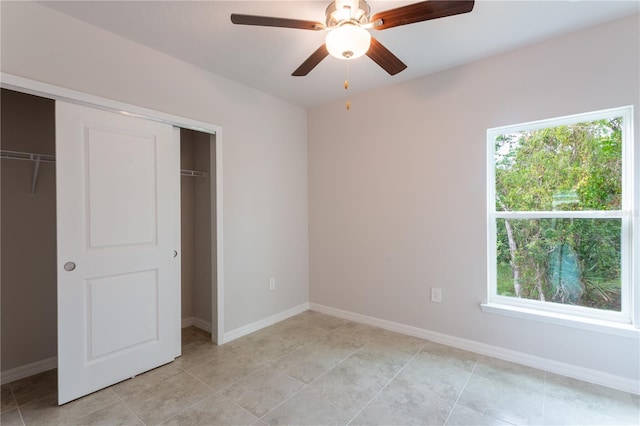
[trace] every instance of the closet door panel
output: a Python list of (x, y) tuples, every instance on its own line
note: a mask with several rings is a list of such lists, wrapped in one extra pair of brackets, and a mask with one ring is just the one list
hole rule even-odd
[[(100, 361), (107, 357), (127, 351), (134, 350), (148, 344), (153, 344), (159, 341), (159, 325), (158, 316), (159, 312), (158, 299), (159, 291), (158, 270), (148, 270), (90, 279), (86, 280), (86, 287), (85, 292), (86, 298), (84, 305), (87, 311), (87, 321), (88, 327), (86, 331), (87, 357), (89, 363)], [(118, 315), (114, 316), (115, 311)]]
[(157, 166), (156, 157), (156, 141), (149, 135), (140, 135), (112, 129), (88, 128), (85, 141), (87, 157), (85, 165), (85, 173), (88, 182), (89, 248), (115, 247), (129, 245), (157, 244), (156, 228), (156, 179), (155, 174)]
[(179, 130), (166, 124), (62, 102), (56, 102), (56, 147), (58, 250), (58, 330), (59, 404), (64, 403), (172, 361), (180, 340), (180, 274), (179, 134)]

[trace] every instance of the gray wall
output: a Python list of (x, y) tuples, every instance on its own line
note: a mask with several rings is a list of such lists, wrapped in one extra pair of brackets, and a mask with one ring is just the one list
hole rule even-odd
[[(217, 265), (224, 270), (224, 329), (228, 332), (305, 303), (309, 300), (308, 288), (307, 114), (306, 110), (74, 19), (34, 2), (1, 2), (1, 56), (0, 69), (4, 72), (221, 126), (223, 136), (215, 141), (222, 144), (224, 265)], [(277, 291), (268, 291), (269, 277), (277, 277)]]
[[(0, 268), (1, 292), (0, 320), (1, 328), (1, 371), (57, 356), (56, 208), (55, 175), (55, 164), (41, 163), (35, 196), (31, 196), (31, 186), (35, 162), (2, 159), (1, 164), (0, 220), (1, 224), (0, 238), (1, 242)], [(55, 155), (55, 117), (53, 101), (2, 89), (0, 100), (1, 111), (0, 144), (1, 149), (51, 155)]]
[[(486, 132), (488, 128), (626, 105), (635, 105), (635, 153), (640, 155), (638, 131), (640, 42), (639, 19), (637, 15), (613, 22), (353, 98), (348, 113), (342, 101), (309, 111), (310, 298), (311, 302), (595, 370), (634, 380), (640, 379), (640, 346), (638, 338), (623, 337), (481, 312), (480, 303), (486, 301), (487, 286), (486, 185)], [(443, 303), (430, 303), (430, 287), (442, 287)]]

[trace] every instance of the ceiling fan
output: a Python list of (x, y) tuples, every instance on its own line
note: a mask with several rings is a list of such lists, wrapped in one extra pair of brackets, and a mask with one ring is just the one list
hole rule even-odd
[(474, 0), (429, 0), (400, 7), (371, 15), (370, 7), (365, 0), (334, 0), (326, 9), (326, 19), (324, 24), (320, 22), (285, 18), (238, 14), (231, 14), (231, 20), (234, 24), (290, 28), (317, 31), (323, 30), (328, 31), (325, 42), (291, 74), (295, 76), (305, 76), (329, 54), (340, 59), (351, 60), (366, 54), (370, 58), (392, 76), (404, 70), (407, 66), (369, 33), (369, 29), (379, 30), (471, 12), (474, 6)]

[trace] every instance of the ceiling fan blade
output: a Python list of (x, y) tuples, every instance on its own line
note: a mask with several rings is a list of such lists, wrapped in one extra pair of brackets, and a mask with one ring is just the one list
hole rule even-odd
[(261, 26), (279, 27), (299, 29), (312, 30), (316, 31), (319, 30), (323, 30), (325, 27), (321, 22), (302, 20), (283, 18), (251, 15), (235, 14), (231, 14), (231, 21), (235, 24)]
[(370, 47), (366, 54), (369, 57), (391, 75), (395, 75), (407, 68), (407, 65), (405, 64), (390, 51), (374, 38), (372, 36)]
[(470, 12), (474, 9), (474, 0), (463, 1), (453, 0), (431, 0), (417, 3), (378, 13), (372, 16), (371, 23), (381, 19), (382, 24), (372, 27), (378, 30), (410, 24)]
[(292, 74), (292, 76), (305, 76), (312, 70), (329, 54), (325, 44), (322, 44), (319, 48), (304, 61)]

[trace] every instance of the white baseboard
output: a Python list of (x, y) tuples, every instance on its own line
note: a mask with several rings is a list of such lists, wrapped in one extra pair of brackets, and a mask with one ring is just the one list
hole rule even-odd
[(184, 328), (191, 326), (194, 326), (208, 332), (212, 332), (212, 324), (199, 318), (195, 317), (188, 317), (182, 319), (181, 327)]
[(223, 342), (226, 343), (269, 326), (293, 316), (308, 310), (310, 306), (308, 302), (279, 313), (255, 322), (238, 328), (229, 332), (224, 333), (224, 337)]
[(416, 327), (368, 316), (317, 304), (310, 303), (311, 310), (341, 318), (370, 325), (461, 349), (515, 363), (524, 365), (557, 374), (631, 393), (640, 394), (640, 381), (604, 372), (557, 361), (482, 343), (467, 339), (452, 336)]
[(195, 318), (193, 322), (193, 326), (194, 326), (210, 333), (212, 332), (212, 324), (199, 318)]
[(46, 371), (56, 368), (58, 364), (57, 357), (53, 357), (35, 362), (1, 372), (0, 384), (5, 384)]

